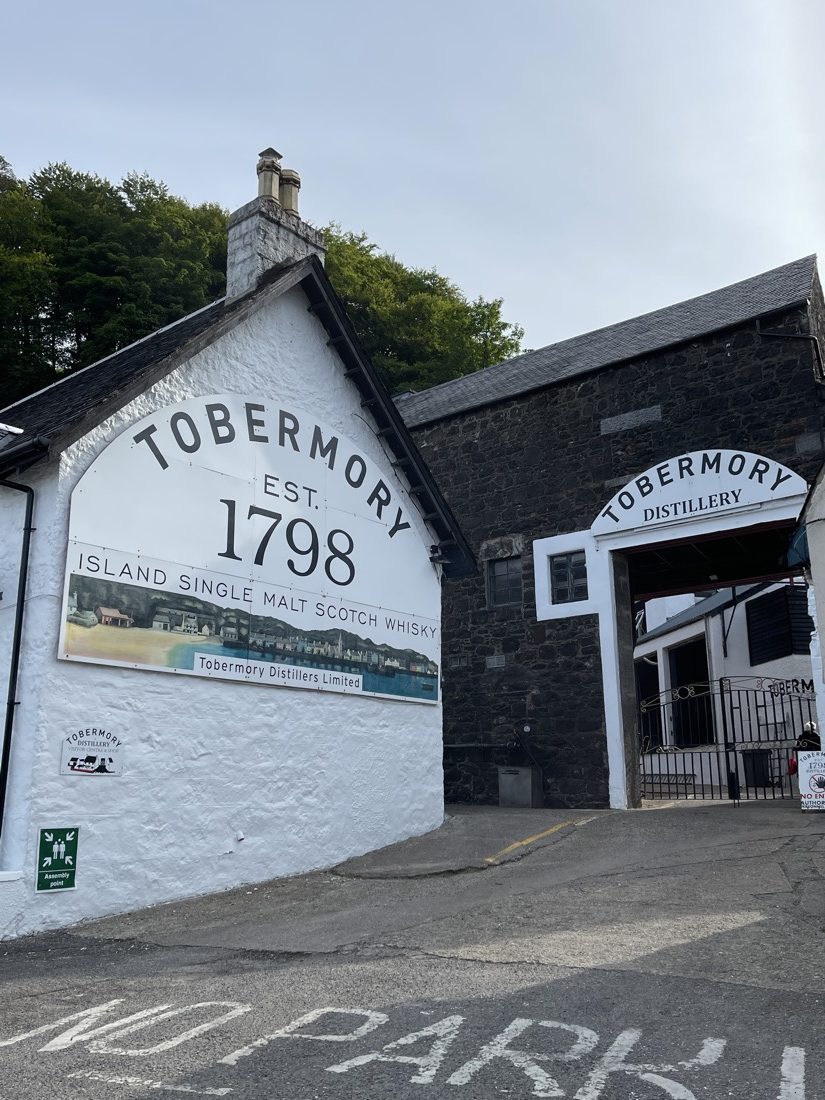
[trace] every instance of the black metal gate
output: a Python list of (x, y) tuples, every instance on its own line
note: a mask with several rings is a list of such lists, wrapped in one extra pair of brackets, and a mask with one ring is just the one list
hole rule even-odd
[(641, 760), (642, 797), (652, 799), (776, 799), (797, 797), (794, 746), (798, 737), (817, 720), (814, 692), (806, 690), (810, 682), (759, 677), (738, 677), (681, 686), (640, 702), (638, 713)]

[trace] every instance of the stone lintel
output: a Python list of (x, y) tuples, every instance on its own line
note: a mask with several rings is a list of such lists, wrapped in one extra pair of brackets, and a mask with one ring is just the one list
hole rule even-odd
[(653, 406), (634, 410), (611, 417), (602, 419), (600, 425), (600, 431), (602, 435), (629, 430), (651, 423), (662, 421), (662, 412), (661, 405)]

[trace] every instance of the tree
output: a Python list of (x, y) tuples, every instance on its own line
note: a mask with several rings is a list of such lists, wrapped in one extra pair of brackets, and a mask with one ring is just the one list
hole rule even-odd
[(8, 162), (0, 159), (0, 353), (0, 407), (126, 345), (220, 297), (225, 281), (226, 213), (217, 204), (190, 205), (147, 177), (132, 173), (117, 186), (96, 175), (77, 172), (65, 164), (51, 164), (25, 182), (16, 180)]
[[(97, 175), (79, 172), (64, 163), (50, 164), (26, 181), (18, 180), (7, 160), (0, 156), (0, 408), (220, 298), (225, 286), (227, 212), (214, 203), (191, 205), (146, 175), (131, 173), (117, 185)], [(328, 227), (327, 273), (351, 316), (356, 331), (390, 390), (422, 389), (505, 359), (519, 352), (523, 329), (501, 319), (501, 299), (468, 301), (457, 286), (434, 270), (408, 268), (394, 257), (382, 253), (366, 236)]]
[(117, 186), (97, 176), (77, 172), (59, 163), (34, 174), (29, 182), (30, 191), (41, 203), (51, 231), (51, 252), (58, 278), (53, 305), (56, 323), (66, 336), (62, 359), (54, 364), (58, 370), (79, 368), (209, 303), (222, 294), (225, 277), (226, 213), (214, 203), (193, 207), (144, 175), (130, 174)]
[(386, 384), (394, 391), (426, 388), (512, 357), (521, 350), (522, 327), (504, 321), (501, 315), (502, 299), (468, 301), (459, 288), (435, 270), (408, 268), (391, 255), (382, 254), (364, 233), (343, 232), (336, 224), (325, 228), (328, 247), (326, 269), (352, 320), (359, 337)]
[[(37, 389), (52, 380), (57, 337), (51, 322), (50, 308), (55, 288), (55, 269), (49, 252), (50, 242), (41, 207), (25, 186), (16, 179), (7, 161), (0, 160), (0, 292), (0, 376), (4, 393), (9, 393), (9, 400)], [(0, 397), (0, 406), (8, 403)]]

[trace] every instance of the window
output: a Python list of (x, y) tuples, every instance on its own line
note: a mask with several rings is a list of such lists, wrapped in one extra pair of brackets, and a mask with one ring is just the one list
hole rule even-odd
[(793, 654), (807, 654), (810, 648), (810, 634), (814, 627), (807, 611), (807, 590), (801, 585), (788, 585), (746, 603), (747, 632), (751, 665), (757, 665)]
[(551, 595), (552, 603), (557, 604), (588, 600), (586, 561), (584, 551), (577, 551), (550, 557)]
[(488, 561), (487, 566), (487, 581), (488, 607), (520, 606), (522, 602), (522, 557), (513, 557)]

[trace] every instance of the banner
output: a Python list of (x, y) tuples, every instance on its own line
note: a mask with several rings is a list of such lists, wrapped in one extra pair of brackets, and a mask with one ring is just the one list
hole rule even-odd
[(430, 702), (439, 699), (440, 583), (426, 546), (410, 519), (411, 502), (398, 477), (363, 454), (358, 445), (298, 408), (232, 394), (184, 400), (136, 423), (108, 445), (82, 477), (72, 495), (60, 658), (279, 686)]

